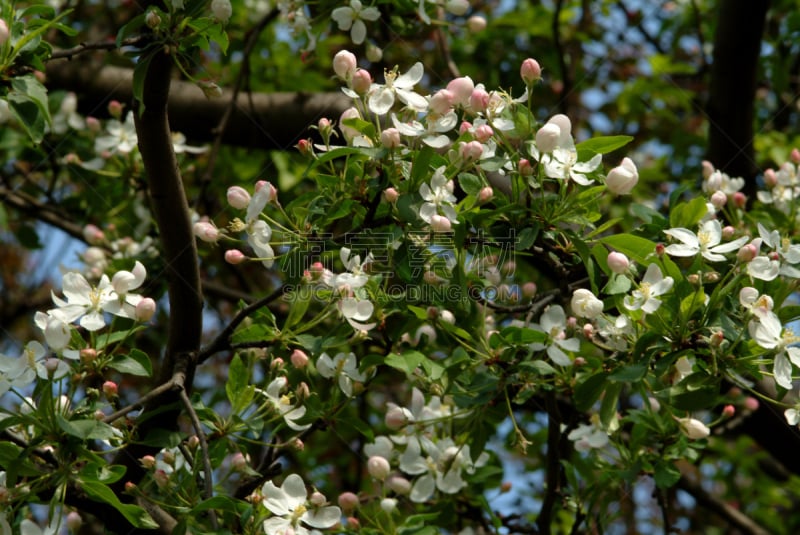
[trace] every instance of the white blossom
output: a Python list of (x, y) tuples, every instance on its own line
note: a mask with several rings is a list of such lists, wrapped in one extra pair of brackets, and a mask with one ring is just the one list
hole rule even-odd
[(290, 473), (279, 488), (269, 481), (262, 486), (261, 492), (264, 498), (263, 505), (273, 516), (264, 521), (263, 528), (267, 535), (310, 535), (314, 531), (309, 531), (307, 527), (323, 529), (332, 527), (340, 521), (342, 511), (336, 506), (324, 506), (318, 507), (309, 503), (305, 483), (299, 475)]
[(563, 309), (560, 305), (549, 306), (542, 314), (538, 324), (532, 324), (531, 328), (548, 334), (548, 341), (546, 344), (536, 343), (531, 344), (532, 349), (536, 351), (545, 349), (548, 356), (554, 363), (563, 366), (570, 366), (572, 361), (565, 351), (576, 352), (580, 349), (580, 341), (576, 338), (566, 338), (566, 315)]
[(373, 84), (369, 90), (368, 107), (374, 113), (382, 116), (389, 112), (395, 101), (395, 97), (415, 111), (422, 112), (427, 109), (428, 103), (426, 99), (412, 90), (414, 86), (421, 80), (424, 74), (424, 68), (421, 62), (417, 62), (404, 74), (398, 75), (396, 71), (385, 71), (385, 85)]
[(377, 21), (380, 17), (380, 11), (375, 7), (363, 7), (362, 3), (358, 0), (350, 0), (349, 6), (335, 8), (331, 13), (331, 18), (337, 23), (340, 30), (345, 31), (350, 30), (351, 38), (352, 42), (357, 45), (363, 43), (366, 37), (366, 26), (364, 21)]
[(711, 262), (720, 262), (726, 259), (721, 253), (727, 253), (738, 249), (747, 242), (748, 237), (742, 237), (727, 243), (722, 244), (722, 227), (717, 219), (704, 222), (696, 234), (685, 228), (676, 228), (665, 230), (664, 233), (680, 241), (682, 243), (669, 245), (665, 248), (665, 252), (673, 256), (684, 257), (691, 257), (699, 253), (707, 260)]
[(623, 303), (626, 308), (630, 310), (641, 310), (645, 313), (653, 313), (659, 308), (661, 301), (657, 298), (667, 292), (672, 288), (674, 281), (671, 277), (664, 277), (660, 269), (657, 264), (654, 263), (649, 265), (644, 277), (636, 290), (634, 290), (630, 296), (626, 296)]
[(353, 393), (353, 381), (362, 382), (366, 381), (366, 376), (358, 371), (356, 355), (352, 352), (348, 353), (339, 353), (332, 359), (324, 352), (317, 362), (317, 370), (321, 376), (330, 379), (337, 378), (339, 386), (343, 393), (348, 397), (352, 397)]

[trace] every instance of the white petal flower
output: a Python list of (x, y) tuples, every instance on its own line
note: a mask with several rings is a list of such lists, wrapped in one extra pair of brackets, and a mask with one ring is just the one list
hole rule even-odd
[(255, 391), (265, 396), (268, 399), (272, 406), (283, 418), (288, 427), (296, 431), (302, 431), (309, 428), (312, 424), (297, 424), (296, 421), (302, 418), (306, 413), (306, 408), (302, 406), (295, 406), (287, 395), (282, 395), (282, 391), (287, 387), (288, 381), (286, 377), (280, 376), (273, 380), (267, 387), (265, 391), (258, 389)]
[(416, 62), (405, 74), (399, 75), (394, 71), (385, 71), (385, 85), (373, 84), (369, 91), (368, 104), (370, 110), (377, 115), (384, 115), (389, 112), (395, 101), (395, 97), (412, 109), (419, 112), (425, 112), (428, 107), (428, 101), (422, 96), (412, 91), (413, 87), (421, 80), (424, 74), (424, 68), (421, 62)]
[(644, 313), (652, 313), (656, 311), (662, 302), (657, 298), (666, 293), (672, 288), (674, 281), (671, 277), (664, 277), (658, 265), (654, 263), (649, 265), (644, 277), (637, 289), (632, 292), (632, 295), (626, 297), (623, 303), (626, 308), (630, 310), (637, 310), (641, 309)]
[(584, 289), (575, 290), (570, 304), (572, 311), (577, 317), (590, 319), (594, 319), (602, 313), (604, 305), (602, 300), (598, 299), (590, 290)]
[(336, 377), (340, 388), (347, 397), (353, 397), (352, 386), (353, 381), (362, 382), (366, 381), (366, 376), (358, 371), (357, 364), (356, 354), (352, 353), (339, 353), (332, 359), (324, 352), (317, 362), (317, 370), (321, 376), (330, 379)]
[(306, 487), (301, 477), (296, 474), (290, 474), (284, 481), (280, 488), (276, 486), (270, 481), (263, 485), (261, 491), (264, 498), (263, 504), (274, 516), (264, 521), (263, 527), (267, 535), (284, 535), (291, 533), (298, 535), (307, 535), (311, 532), (302, 524), (321, 529), (330, 528), (341, 520), (341, 510), (335, 506), (326, 506), (318, 507), (308, 503)]
[(576, 338), (566, 338), (566, 315), (563, 309), (560, 305), (555, 305), (547, 308), (541, 315), (539, 324), (531, 324), (531, 328), (548, 334), (548, 343), (535, 343), (531, 344), (531, 348), (536, 351), (545, 349), (548, 356), (554, 363), (563, 366), (568, 366), (572, 365), (572, 360), (564, 351), (577, 352), (580, 347), (580, 341)]
[(366, 37), (366, 24), (362, 21), (374, 21), (380, 19), (380, 11), (375, 7), (363, 7), (362, 3), (358, 0), (351, 0), (348, 6), (336, 8), (331, 12), (331, 17), (337, 24), (340, 30), (345, 31), (351, 30), (351, 39), (354, 44), (362, 44)]
[(705, 438), (710, 435), (710, 429), (699, 420), (692, 418), (686, 417), (677, 419), (681, 431), (690, 439), (695, 440)]
[(742, 237), (727, 243), (722, 244), (722, 228), (719, 220), (710, 220), (703, 223), (696, 235), (687, 229), (683, 228), (666, 229), (664, 233), (680, 241), (680, 244), (671, 244), (665, 248), (665, 252), (673, 256), (686, 257), (695, 256), (698, 252), (707, 260), (711, 262), (720, 262), (726, 259), (721, 253), (731, 252), (738, 249), (747, 242), (748, 237)]

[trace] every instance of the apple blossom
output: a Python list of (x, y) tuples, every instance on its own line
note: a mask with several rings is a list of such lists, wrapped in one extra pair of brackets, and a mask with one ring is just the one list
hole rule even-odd
[(478, 192), (477, 198), (479, 203), (485, 203), (491, 201), (494, 195), (493, 190), (491, 186), (485, 186)]
[(263, 528), (267, 535), (285, 535), (290, 532), (299, 535), (309, 535), (316, 530), (309, 530), (306, 525), (312, 528), (324, 529), (332, 527), (340, 521), (341, 511), (338, 506), (330, 506), (316, 507), (307, 502), (307, 493), (305, 484), (300, 476), (296, 474), (290, 474), (284, 480), (280, 488), (276, 486), (270, 480), (262, 486), (261, 493), (264, 498), (263, 505), (273, 516), (263, 521)]
[(538, 62), (532, 58), (526, 58), (522, 63), (520, 67), (520, 75), (522, 79), (527, 85), (531, 85), (541, 79), (541, 68)]
[(366, 381), (366, 376), (358, 371), (355, 353), (339, 353), (332, 359), (324, 352), (316, 363), (317, 370), (321, 376), (330, 379), (336, 377), (340, 388), (346, 396), (352, 397), (353, 393), (353, 381), (362, 382)]
[(380, 11), (375, 7), (363, 7), (361, 0), (350, 0), (349, 6), (335, 8), (331, 13), (331, 18), (337, 23), (340, 30), (345, 31), (349, 30), (352, 42), (357, 45), (363, 43), (366, 37), (366, 26), (364, 21), (377, 21), (380, 17)]
[(469, 104), (469, 100), (475, 88), (475, 84), (470, 77), (465, 76), (463, 77), (456, 78), (447, 84), (446, 88), (453, 96), (453, 105), (458, 105), (465, 106)]
[(485, 18), (477, 15), (473, 15), (467, 19), (466, 25), (470, 32), (474, 33), (478, 33), (484, 30), (487, 26), (487, 22)]
[(373, 63), (376, 63), (381, 61), (383, 57), (383, 51), (384, 50), (372, 43), (368, 43), (366, 47), (366, 56), (369, 61)]
[(549, 337), (547, 343), (540, 343), (536, 342), (531, 344), (531, 348), (536, 351), (545, 350), (549, 358), (556, 364), (563, 366), (572, 366), (572, 361), (565, 351), (574, 352), (578, 351), (580, 347), (580, 341), (576, 338), (566, 338), (567, 319), (563, 308), (559, 305), (553, 305), (545, 309), (541, 316), (538, 324), (531, 324), (531, 328), (538, 331), (543, 332)]
[(230, 0), (212, 0), (210, 7), (213, 14), (214, 18), (223, 23), (226, 23), (230, 18), (232, 14), (232, 8)]
[(627, 272), (630, 266), (630, 262), (627, 256), (619, 252), (613, 251), (608, 254), (607, 259), (607, 263), (610, 269), (613, 273), (620, 274)]
[(396, 98), (413, 110), (421, 112), (427, 109), (428, 103), (425, 98), (411, 90), (421, 80), (424, 74), (424, 68), (421, 62), (417, 62), (405, 73), (400, 75), (395, 71), (385, 71), (385, 84), (373, 84), (369, 91), (368, 104), (369, 110), (379, 116), (388, 113), (394, 104)]
[(571, 301), (571, 309), (576, 316), (589, 319), (594, 319), (602, 313), (604, 306), (603, 301), (599, 299), (589, 290), (580, 288), (574, 291)]
[(637, 183), (639, 178), (638, 171), (632, 159), (625, 157), (620, 165), (612, 169), (608, 174), (606, 178), (606, 186), (610, 192), (621, 195), (629, 194)]
[(702, 224), (696, 235), (686, 228), (675, 228), (664, 230), (665, 234), (680, 241), (682, 243), (672, 244), (666, 247), (665, 252), (672, 256), (686, 257), (695, 256), (698, 252), (707, 260), (711, 262), (720, 262), (725, 260), (725, 256), (721, 254), (739, 249), (749, 239), (745, 236), (727, 243), (722, 243), (722, 228), (719, 220), (709, 220)]
[(624, 302), (624, 306), (629, 310), (641, 310), (645, 313), (654, 313), (662, 303), (658, 298), (667, 292), (673, 287), (674, 280), (671, 276), (664, 277), (660, 269), (657, 264), (654, 263), (649, 265), (647, 270), (642, 280), (637, 289), (633, 291), (631, 295), (625, 297)]
[(386, 201), (392, 204), (396, 202), (399, 197), (398, 191), (394, 187), (390, 187), (384, 190), (383, 195)]
[(382, 481), (388, 476), (391, 470), (389, 462), (383, 456), (374, 455), (369, 458), (367, 462), (367, 470), (371, 476)]
[(680, 429), (689, 439), (696, 440), (705, 438), (710, 435), (710, 429), (699, 420), (693, 418), (686, 417), (682, 418), (676, 418)]
[(346, 50), (341, 50), (334, 56), (332, 64), (333, 65), (333, 69), (337, 76), (344, 80), (350, 80), (357, 69), (357, 59), (354, 54)]

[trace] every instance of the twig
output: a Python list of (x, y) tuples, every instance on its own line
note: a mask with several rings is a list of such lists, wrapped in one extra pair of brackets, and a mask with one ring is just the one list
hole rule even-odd
[(101, 419), (105, 423), (110, 423), (124, 416), (132, 411), (143, 407), (151, 400), (156, 398), (169, 391), (178, 387), (178, 386), (174, 377), (167, 382), (155, 388), (133, 403)]
[(198, 355), (197, 364), (201, 364), (215, 353), (230, 347), (228, 340), (238, 325), (248, 317), (252, 313), (280, 297), (284, 291), (283, 285), (278, 288), (268, 295), (250, 304), (241, 310), (207, 347), (201, 350)]
[(755, 523), (754, 521), (737, 509), (705, 491), (699, 484), (688, 478), (685, 474), (681, 474), (677, 487), (687, 492), (702, 506), (715, 513), (730, 524), (748, 535), (768, 535), (768, 531)]
[[(199, 439), (205, 475), (204, 476), (204, 496), (207, 500), (213, 496), (213, 485), (212, 470), (206, 438), (197, 414), (193, 407), (185, 389), (181, 389), (179, 393), (182, 402)], [(215, 510), (209, 509), (209, 518), (213, 527), (216, 530), (218, 526)]]
[(105, 42), (83, 43), (68, 49), (55, 50), (46, 61), (61, 59), (71, 60), (75, 56), (91, 51), (98, 50), (106, 50), (104, 51), (115, 50), (127, 46), (138, 46), (147, 41), (146, 36), (137, 36), (123, 40), (120, 46), (117, 46), (116, 42)]
[(171, 535), (179, 523), (168, 513), (156, 504), (150, 501), (141, 495), (136, 497), (136, 503), (146, 511), (150, 516), (159, 526), (158, 531), (165, 535)]
[(556, 500), (560, 490), (559, 482), (560, 476), (559, 444), (561, 439), (561, 424), (554, 392), (546, 392), (546, 407), (548, 418), (547, 452), (546, 467), (546, 491), (536, 524), (540, 532), (547, 535), (551, 532), (551, 521)]

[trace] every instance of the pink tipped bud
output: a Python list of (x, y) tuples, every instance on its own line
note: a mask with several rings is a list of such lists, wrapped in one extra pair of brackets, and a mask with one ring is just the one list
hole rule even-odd
[(306, 156), (313, 156), (314, 152), (313, 144), (310, 139), (301, 139), (294, 147), (299, 151), (301, 155)]
[(305, 381), (301, 381), (295, 390), (295, 395), (298, 401), (298, 402), (302, 402), (310, 397), (310, 390), (308, 385)]
[(519, 173), (523, 176), (529, 176), (533, 174), (533, 169), (531, 164), (529, 160), (523, 158), (519, 160), (518, 165), (518, 169)]
[(332, 129), (332, 123), (330, 119), (324, 117), (319, 119), (317, 127), (320, 132), (324, 134), (325, 133), (329, 133)]
[(247, 471), (248, 467), (248, 462), (246, 457), (242, 452), (237, 452), (233, 457), (231, 461), (231, 465), (235, 471), (239, 472), (243, 472)]
[(131, 493), (135, 491), (137, 487), (136, 484), (130, 481), (126, 481), (124, 485), (124, 489), (126, 493)]
[(296, 438), (292, 441), (291, 446), (293, 450), (300, 452), (304, 450), (304, 443), (301, 439), (297, 438)]
[(152, 298), (146, 297), (148, 298), (142, 298), (137, 304), (135, 308), (135, 319), (141, 323), (148, 322), (154, 315), (156, 311), (156, 302)]
[(724, 207), (727, 202), (727, 196), (722, 190), (716, 190), (711, 196), (710, 201), (712, 205), (718, 209)]
[(749, 262), (755, 258), (758, 254), (758, 249), (752, 244), (747, 244), (741, 247), (737, 254), (737, 259), (741, 262)]
[(774, 170), (769, 167), (764, 173), (764, 178), (763, 176), (765, 186), (769, 188), (773, 188), (777, 185), (778, 181), (777, 176)]
[(122, 115), (123, 105), (119, 101), (115, 100), (111, 100), (108, 104), (107, 108), (109, 115), (116, 119), (120, 119)]
[(476, 141), (472, 141), (461, 144), (459, 150), (461, 156), (465, 161), (470, 162), (474, 161), (479, 159), (483, 152), (483, 148), (480, 142)]
[(577, 323), (577, 319), (575, 316), (571, 316), (567, 318), (566, 323), (567, 328), (572, 329), (576, 327)]
[(93, 348), (87, 348), (80, 350), (79, 354), (81, 363), (88, 364), (94, 361), (97, 357), (97, 351)]
[(75, 511), (71, 511), (71, 512), (67, 514), (66, 523), (67, 528), (71, 532), (77, 532), (82, 524), (82, 519), (79, 513)]
[(722, 228), (722, 235), (723, 239), (728, 240), (730, 240), (735, 234), (735, 228), (732, 226), (728, 225)]
[(196, 435), (191, 435), (187, 440), (187, 446), (188, 446), (190, 450), (194, 450), (198, 447), (200, 443), (200, 438)]
[(366, 94), (369, 90), (372, 84), (372, 79), (370, 73), (363, 69), (357, 69), (355, 73), (353, 74), (351, 82), (351, 88), (360, 95)]
[(399, 193), (394, 187), (390, 187), (383, 191), (383, 195), (386, 201), (390, 203), (395, 203), (399, 197)]
[(405, 495), (410, 493), (412, 486), (409, 480), (402, 476), (394, 474), (387, 478), (386, 483), (391, 490), (397, 494), (401, 495)]
[(465, 106), (468, 104), (473, 91), (475, 88), (474, 83), (470, 77), (459, 77), (449, 82), (446, 88), (448, 90), (453, 94), (453, 104)]
[(619, 252), (613, 251), (608, 254), (607, 259), (608, 266), (611, 271), (617, 274), (621, 274), (626, 272), (630, 266), (630, 262), (627, 256)]
[(702, 175), (704, 179), (708, 179), (714, 172), (715, 170), (713, 164), (712, 165), (710, 161), (704, 160), (702, 163)]
[(436, 232), (447, 232), (451, 231), (451, 224), (450, 220), (446, 217), (435, 214), (431, 218), (430, 224), (433, 231)]
[(665, 245), (662, 243), (657, 243), (655, 247), (655, 251), (654, 251), (657, 256), (663, 256), (663, 255), (665, 251)]
[(492, 137), (494, 133), (492, 129), (489, 125), (484, 124), (475, 128), (474, 135), (478, 142), (485, 143)]
[(360, 521), (356, 518), (351, 516), (346, 519), (347, 526), (351, 529), (356, 531), (360, 530)]
[(393, 430), (397, 430), (403, 428), (409, 423), (409, 419), (405, 411), (401, 407), (391, 406), (387, 411), (384, 418), (386, 426)]
[(466, 24), (469, 31), (473, 33), (478, 33), (486, 29), (487, 23), (486, 19), (482, 17), (476, 15), (469, 17)]
[(324, 494), (323, 494), (318, 491), (314, 491), (309, 498), (309, 502), (316, 507), (320, 507), (326, 504), (327, 500)]
[(156, 463), (156, 462), (155, 458), (151, 455), (146, 455), (140, 458), (140, 462), (143, 467), (147, 469), (151, 469), (155, 467)]
[(338, 497), (337, 502), (342, 511), (347, 515), (353, 512), (359, 505), (360, 501), (357, 495), (351, 492), (342, 492)]
[(118, 388), (117, 384), (112, 381), (105, 381), (102, 386), (102, 390), (107, 398), (113, 398), (117, 397), (118, 393)]
[(536, 146), (541, 153), (549, 153), (559, 146), (558, 145), (561, 135), (561, 128), (556, 124), (552, 122), (548, 122), (538, 130), (535, 136), (535, 142)]
[(490, 97), (488, 93), (484, 89), (480, 88), (475, 88), (472, 92), (469, 99), (469, 104), (473, 111), (480, 112), (485, 111), (489, 103)]
[(749, 396), (745, 398), (744, 403), (745, 408), (750, 411), (756, 411), (759, 407), (759, 401), (756, 397)]
[(745, 207), (747, 202), (747, 197), (743, 193), (739, 192), (735, 192), (732, 197), (733, 203), (735, 207), (741, 209)]
[(729, 404), (725, 405), (722, 412), (722, 416), (725, 418), (730, 418), (734, 416), (735, 414), (735, 408), (733, 405)]
[(520, 69), (520, 75), (522, 79), (527, 85), (531, 85), (541, 79), (541, 68), (539, 64), (535, 59), (527, 58), (522, 63)]
[(346, 50), (342, 50), (335, 55), (333, 59), (333, 69), (337, 76), (344, 80), (350, 80), (357, 69), (357, 59), (354, 54)]
[(367, 462), (367, 470), (371, 476), (379, 480), (383, 480), (387, 477), (391, 470), (390, 464), (384, 457), (375, 455), (369, 458)]
[(452, 109), (454, 101), (454, 96), (452, 92), (446, 89), (441, 89), (430, 97), (429, 106), (432, 111), (437, 114), (442, 115), (446, 114)]
[(83, 229), (83, 235), (86, 242), (92, 245), (96, 245), (100, 244), (104, 241), (105, 237), (103, 231), (99, 228), (92, 224), (87, 224)]
[(591, 338), (595, 332), (594, 327), (591, 323), (586, 323), (588, 324), (584, 324), (583, 329), (582, 328), (584, 337), (589, 338)]
[(10, 33), (8, 26), (5, 20), (0, 19), (0, 45), (2, 45), (9, 39)]
[(244, 253), (239, 250), (235, 249), (230, 250), (226, 251), (224, 257), (226, 262), (233, 265), (237, 265), (247, 260), (247, 258)]
[(290, 360), (293, 366), (299, 369), (305, 368), (309, 361), (309, 357), (301, 350), (295, 349), (290, 356)]
[(533, 298), (536, 294), (538, 289), (536, 283), (532, 282), (527, 282), (522, 285), (522, 293), (525, 298)]
[(791, 152), (790, 157), (793, 163), (798, 164), (800, 164), (800, 150), (797, 149), (799, 148), (793, 148)]
[(230, 206), (236, 209), (246, 209), (250, 202), (251, 196), (247, 190), (239, 186), (232, 186), (227, 191), (227, 201)]
[(86, 126), (89, 131), (93, 133), (99, 133), (102, 128), (100, 121), (94, 117), (90, 116), (86, 118)]
[(386, 148), (393, 149), (397, 148), (401, 146), (401, 142), (400, 133), (396, 128), (391, 127), (387, 128), (381, 132), (381, 141), (382, 145)]
[(272, 360), (270, 364), (270, 368), (273, 370), (279, 370), (283, 368), (285, 363), (283, 359), (279, 357), (277, 357)]
[(479, 192), (477, 197), (479, 203), (486, 203), (492, 200), (493, 196), (493, 189), (489, 186), (484, 186)]
[(711, 336), (710, 339), (712, 346), (716, 347), (720, 347), (725, 338), (724, 337), (724, 333), (721, 331), (714, 331)]
[(620, 165), (612, 169), (608, 174), (606, 178), (606, 185), (609, 191), (618, 195), (624, 195), (629, 194), (638, 182), (639, 178), (638, 171), (634, 163), (631, 159), (626, 157), (622, 161)]
[(206, 221), (199, 221), (193, 225), (193, 232), (196, 237), (203, 241), (211, 243), (216, 243), (220, 236), (220, 232), (213, 224)]

